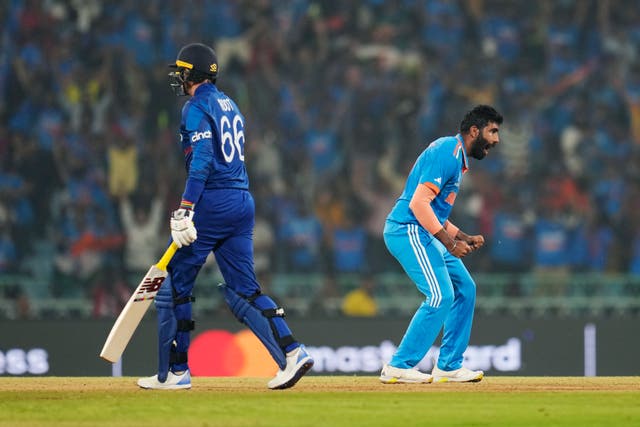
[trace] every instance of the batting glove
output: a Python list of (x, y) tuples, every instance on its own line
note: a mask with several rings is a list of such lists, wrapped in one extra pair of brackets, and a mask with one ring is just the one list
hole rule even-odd
[(195, 211), (188, 209), (180, 208), (172, 213), (170, 222), (171, 234), (173, 240), (180, 249), (183, 246), (188, 246), (197, 239), (197, 232), (192, 220)]

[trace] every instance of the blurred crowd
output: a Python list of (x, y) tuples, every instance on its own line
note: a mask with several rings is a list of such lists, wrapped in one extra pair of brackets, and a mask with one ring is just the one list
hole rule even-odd
[(144, 273), (168, 241), (168, 213), (178, 206), (186, 175), (177, 136), (182, 98), (176, 98), (168, 87), (167, 67), (183, 44), (200, 41), (215, 47), (219, 62), (218, 87), (237, 101), (246, 118), (246, 158), (257, 209), (255, 237), (256, 270), (266, 286), (274, 273), (322, 274), (330, 278), (345, 273), (370, 275), (399, 269), (382, 244), (382, 226), (417, 155), (436, 137), (456, 134), (462, 115), (477, 103), (493, 104), (505, 117), (499, 148), (482, 162), (472, 163), (451, 220), (468, 233), (484, 233), (488, 246), (465, 260), (472, 272), (533, 272), (561, 276), (577, 272), (616, 272), (640, 275), (640, 96), (640, 11), (635, 0), (516, 0), (246, 0), (209, 2), (202, 0), (152, 0), (141, 2), (85, 0), (6, 0), (0, 4), (0, 275), (27, 274), (46, 281), (37, 291), (5, 286), (12, 299), (31, 292), (46, 297), (92, 296), (96, 316), (113, 315), (130, 293), (130, 277)]

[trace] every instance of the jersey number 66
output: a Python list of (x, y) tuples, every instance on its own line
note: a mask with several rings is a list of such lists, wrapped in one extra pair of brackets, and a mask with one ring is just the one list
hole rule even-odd
[(235, 156), (237, 148), (238, 157), (242, 161), (244, 161), (244, 125), (241, 117), (236, 114), (233, 119), (232, 124), (227, 116), (221, 116), (220, 125), (222, 134), (221, 137), (221, 147), (222, 153), (227, 163), (231, 163)]

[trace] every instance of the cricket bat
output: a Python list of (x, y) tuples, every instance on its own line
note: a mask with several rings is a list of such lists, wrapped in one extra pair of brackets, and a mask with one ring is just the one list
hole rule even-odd
[(114, 363), (118, 361), (125, 349), (147, 310), (165, 279), (167, 275), (167, 266), (174, 255), (178, 248), (176, 244), (172, 242), (158, 262), (151, 267), (135, 290), (115, 322), (107, 338), (100, 354), (100, 357), (109, 362)]

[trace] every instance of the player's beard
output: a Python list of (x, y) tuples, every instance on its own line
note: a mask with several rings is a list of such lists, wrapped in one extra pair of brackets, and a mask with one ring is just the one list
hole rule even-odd
[(470, 155), (474, 158), (480, 160), (485, 157), (487, 153), (485, 149), (489, 147), (490, 145), (489, 141), (484, 138), (482, 134), (478, 134), (475, 140), (472, 142)]

